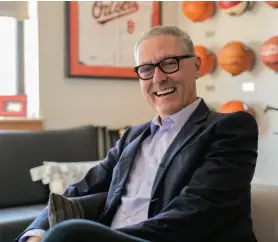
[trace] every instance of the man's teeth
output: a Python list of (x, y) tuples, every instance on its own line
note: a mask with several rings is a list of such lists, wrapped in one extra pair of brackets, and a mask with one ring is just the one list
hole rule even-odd
[(157, 92), (156, 93), (158, 96), (163, 95), (174, 92), (175, 88), (170, 88), (165, 90)]

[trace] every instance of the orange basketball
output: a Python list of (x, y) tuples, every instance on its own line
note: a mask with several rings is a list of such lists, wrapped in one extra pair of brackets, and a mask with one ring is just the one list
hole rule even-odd
[(223, 113), (230, 113), (240, 111), (244, 111), (249, 113), (254, 116), (255, 115), (254, 111), (250, 106), (243, 102), (239, 100), (232, 100), (228, 102), (221, 105), (218, 111), (218, 112)]
[(278, 1), (265, 1), (265, 3), (266, 3), (270, 6), (274, 8), (278, 8)]
[(240, 74), (248, 70), (251, 70), (253, 66), (255, 57), (253, 51), (244, 44), (244, 43), (236, 41), (234, 41), (226, 44), (220, 51), (218, 55), (218, 62), (221, 68), (227, 72), (232, 74), (233, 76), (236, 75)]
[(213, 16), (215, 12), (215, 3), (212, 1), (183, 1), (182, 6), (182, 11), (185, 17), (186, 17), (192, 21), (196, 22), (203, 21)]
[(273, 70), (278, 71), (278, 35), (267, 40), (263, 45), (260, 52), (261, 58), (264, 64), (269, 68)]
[(212, 72), (213, 72), (214, 69), (216, 64), (216, 59), (214, 54), (209, 50), (205, 47), (200, 45), (196, 45), (195, 48), (196, 55), (200, 57), (201, 61), (200, 72), (200, 76), (203, 76)]

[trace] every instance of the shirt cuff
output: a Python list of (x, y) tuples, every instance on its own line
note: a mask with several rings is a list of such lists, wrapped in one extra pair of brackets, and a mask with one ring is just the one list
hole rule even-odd
[(34, 229), (30, 230), (25, 233), (20, 237), (19, 242), (26, 242), (28, 238), (33, 236), (42, 238), (45, 232), (44, 230), (40, 229)]

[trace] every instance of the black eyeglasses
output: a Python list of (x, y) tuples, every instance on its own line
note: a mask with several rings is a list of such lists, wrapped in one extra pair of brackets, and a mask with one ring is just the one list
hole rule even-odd
[(186, 59), (194, 57), (193, 55), (184, 55), (180, 56), (168, 57), (162, 60), (155, 64), (145, 64), (134, 67), (134, 70), (140, 79), (145, 80), (151, 79), (154, 75), (155, 69), (157, 67), (159, 67), (161, 71), (167, 74), (170, 74), (178, 71), (179, 69), (179, 61), (182, 59)]

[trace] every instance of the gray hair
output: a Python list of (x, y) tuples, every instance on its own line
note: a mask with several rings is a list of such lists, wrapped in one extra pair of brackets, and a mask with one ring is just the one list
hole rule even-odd
[(195, 52), (194, 45), (189, 35), (185, 32), (179, 28), (175, 26), (156, 26), (152, 28), (147, 32), (143, 33), (140, 38), (136, 43), (134, 49), (134, 55), (136, 60), (136, 58), (137, 52), (140, 45), (143, 41), (149, 38), (157, 36), (164, 36), (166, 35), (171, 36), (180, 37), (182, 46), (184, 51), (186, 55), (195, 55)]

